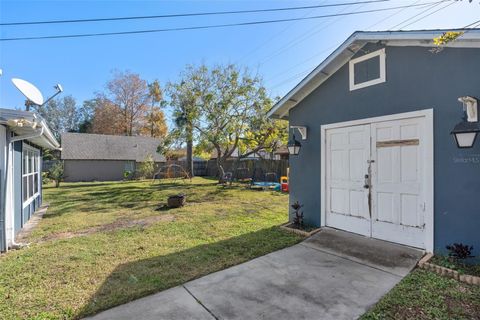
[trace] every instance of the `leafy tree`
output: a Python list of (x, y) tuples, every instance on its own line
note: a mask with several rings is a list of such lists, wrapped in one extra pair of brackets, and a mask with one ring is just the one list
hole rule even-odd
[(145, 125), (141, 128), (139, 134), (156, 138), (163, 138), (166, 136), (168, 129), (163, 111), (158, 107), (152, 107), (149, 113), (145, 117)]
[(102, 95), (98, 95), (95, 101), (95, 110), (93, 116), (91, 130), (92, 133), (103, 134), (119, 135), (124, 134), (124, 119), (122, 115), (122, 110), (118, 106)]
[(42, 116), (47, 122), (50, 128), (58, 140), (62, 132), (77, 131), (79, 126), (79, 114), (77, 108), (76, 101), (70, 94), (61, 98), (53, 99), (43, 106), (32, 106), (36, 112)]
[(204, 65), (198, 66), (188, 66), (182, 74), (180, 82), (168, 86), (176, 127), (171, 133), (172, 136), (181, 137), (187, 142), (187, 160), (189, 156), (188, 150), (193, 150), (193, 141), (196, 141), (195, 152), (215, 152), (218, 170), (221, 177), (223, 173), (223, 164), (236, 150), (241, 152), (240, 158), (248, 156), (261, 150), (272, 152), (281, 144), (286, 142), (288, 133), (285, 122), (271, 120), (266, 117), (266, 111), (271, 108), (273, 101), (268, 96), (260, 77), (251, 75), (247, 69), (242, 70), (234, 65), (208, 67)]
[(165, 121), (164, 113), (162, 112), (161, 108), (164, 104), (163, 97), (163, 93), (160, 86), (158, 80), (156, 80), (148, 85), (149, 95), (151, 103), (150, 110), (148, 114), (145, 118), (146, 125), (141, 129), (141, 134), (146, 135), (153, 137), (164, 137), (168, 130)]
[(166, 86), (170, 96), (170, 104), (173, 108), (173, 116), (175, 125), (175, 129), (171, 132), (167, 143), (173, 143), (182, 139), (186, 144), (186, 169), (191, 178), (194, 175), (193, 164), (194, 127), (199, 117), (198, 106), (201, 96), (203, 82), (202, 81), (204, 75), (207, 69), (202, 67), (198, 68), (188, 65), (185, 70), (181, 75), (181, 79), (179, 83), (170, 83)]
[(242, 70), (235, 65), (215, 66), (209, 69), (203, 65), (194, 70), (194, 78), (197, 82), (192, 88), (198, 101), (195, 108), (196, 116), (192, 124), (199, 134), (199, 147), (212, 149), (216, 154), (217, 166), (221, 176), (223, 173), (223, 163), (239, 148), (244, 150), (242, 158), (263, 149), (277, 145), (277, 134), (282, 131), (275, 127), (276, 123), (266, 117), (266, 111), (272, 106), (272, 101), (268, 96), (260, 77), (251, 75), (247, 69)]
[(123, 72), (115, 71), (112, 79), (106, 85), (107, 91), (105, 97), (120, 111), (123, 118), (122, 124), (123, 128), (123, 133), (130, 136), (135, 134), (140, 129), (139, 124), (145, 115), (150, 98), (150, 95), (146, 81), (141, 79), (139, 75), (128, 71)]
[(83, 102), (82, 107), (80, 107), (78, 111), (79, 115), (79, 119), (78, 132), (81, 133), (91, 133), (93, 129), (93, 119), (95, 114), (95, 110), (98, 103), (97, 99), (95, 98), (93, 99), (87, 100)]

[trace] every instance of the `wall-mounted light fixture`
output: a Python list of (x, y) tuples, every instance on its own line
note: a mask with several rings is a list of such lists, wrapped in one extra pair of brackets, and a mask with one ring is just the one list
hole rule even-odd
[(290, 155), (298, 155), (301, 148), (301, 144), (295, 137), (295, 129), (297, 129), (300, 133), (303, 141), (307, 139), (307, 127), (303, 126), (289, 126), (291, 127), (289, 128), (294, 130), (292, 136), (292, 137), (289, 141), (287, 147)]
[(478, 120), (478, 101), (476, 98), (468, 96), (458, 98), (459, 101), (462, 102), (465, 115), (462, 121), (457, 124), (454, 128), (451, 133), (453, 135), (458, 148), (471, 148), (474, 144), (477, 136), (480, 131), (480, 126)]

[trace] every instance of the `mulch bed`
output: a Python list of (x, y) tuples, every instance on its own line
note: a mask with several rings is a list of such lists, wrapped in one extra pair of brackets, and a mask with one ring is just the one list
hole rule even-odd
[(306, 225), (306, 226), (303, 227), (296, 225), (293, 223), (286, 223), (288, 224), (281, 225), (280, 228), (284, 230), (298, 234), (303, 236), (308, 237), (320, 231), (322, 229)]

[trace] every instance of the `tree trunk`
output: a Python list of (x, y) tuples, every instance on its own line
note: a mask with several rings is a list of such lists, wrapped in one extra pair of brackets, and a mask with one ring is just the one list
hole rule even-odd
[(152, 103), (150, 115), (151, 130), (150, 134), (151, 132), (151, 137), (154, 137), (154, 123), (153, 118), (154, 104)]
[(187, 144), (186, 165), (186, 169), (191, 179), (192, 178), (194, 177), (193, 162), (193, 129), (191, 125), (188, 125), (187, 130)]
[(217, 173), (219, 180), (220, 183), (222, 183), (223, 178), (224, 174), (224, 170), (222, 165), (221, 152), (219, 147), (216, 148), (217, 152), (216, 163), (217, 169)]

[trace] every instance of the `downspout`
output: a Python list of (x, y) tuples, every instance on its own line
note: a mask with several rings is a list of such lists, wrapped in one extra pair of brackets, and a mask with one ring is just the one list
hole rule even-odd
[[(2, 181), (2, 199), (4, 199), (3, 204), (1, 208), (0, 221), (4, 231), (3, 238), (5, 245), (5, 251), (8, 251), (8, 247), (6, 233), (6, 221), (7, 199), (6, 200), (7, 192), (7, 185), (9, 174), (9, 164), (11, 145), (14, 142), (38, 137), (43, 135), (44, 130), (44, 126), (42, 126), (41, 129), (34, 133), (26, 135), (11, 137), (11, 132), (7, 127), (6, 133), (6, 137), (7, 143), (6, 148), (5, 171), (4, 178)], [(15, 239), (12, 239), (11, 247), (18, 247), (20, 244), (15, 243)]]

